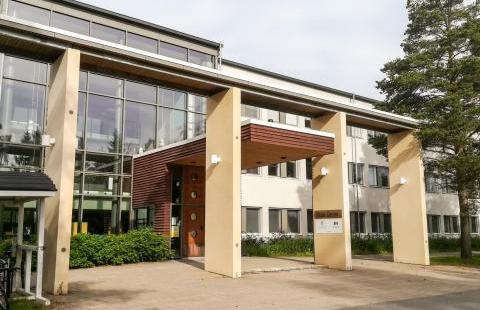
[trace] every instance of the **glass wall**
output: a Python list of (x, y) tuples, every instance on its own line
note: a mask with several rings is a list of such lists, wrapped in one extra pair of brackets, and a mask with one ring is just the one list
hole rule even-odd
[(13, 17), (64, 30), (91, 37), (153, 53), (189, 62), (195, 64), (211, 68), (215, 68), (215, 57), (209, 54), (147, 37), (124, 30), (93, 22), (76, 17), (63, 14), (59, 12), (53, 11), (28, 4), (17, 1), (11, 0), (8, 3), (8, 9), (7, 14)]
[(154, 148), (197, 136), (205, 132), (205, 118), (207, 98), (200, 96), (157, 86), (91, 72), (82, 71), (80, 75), (78, 121), (77, 119), (77, 148), (75, 168), (75, 186), (74, 221), (78, 222), (78, 231), (86, 228), (89, 233), (102, 234), (128, 231), (130, 219), (132, 175), (132, 156)]

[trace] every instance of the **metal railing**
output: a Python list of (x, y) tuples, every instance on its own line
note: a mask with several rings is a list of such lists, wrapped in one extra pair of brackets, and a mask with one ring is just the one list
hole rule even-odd
[(13, 268), (8, 259), (4, 260), (5, 259), (0, 259), (0, 309), (9, 309), (9, 299), (12, 292), (13, 284), (13, 276), (15, 268)]

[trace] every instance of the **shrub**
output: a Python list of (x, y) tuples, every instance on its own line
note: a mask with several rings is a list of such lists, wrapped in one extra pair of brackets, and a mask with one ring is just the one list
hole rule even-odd
[(246, 236), (242, 241), (242, 256), (262, 256), (266, 257), (283, 256), (313, 256), (313, 237), (301, 237), (285, 235), (279, 235), (268, 238), (260, 238), (253, 236)]
[(8, 258), (8, 252), (11, 251), (13, 242), (13, 239), (6, 239), (4, 240), (0, 240), (0, 259), (4, 259)]
[(172, 254), (170, 250), (167, 239), (157, 234), (150, 229), (132, 230), (125, 234), (103, 236), (87, 234), (80, 234), (72, 237), (70, 253), (70, 268), (85, 268), (103, 265), (116, 265), (152, 261), (159, 261), (171, 258)]
[(384, 254), (392, 253), (393, 249), (393, 245), (391, 235), (387, 234), (385, 235), (366, 235), (362, 236), (352, 235), (351, 242), (352, 255)]
[[(430, 250), (434, 252), (456, 252), (460, 251), (460, 241), (458, 237), (435, 236), (429, 239)], [(480, 250), (480, 237), (472, 237), (472, 250)]]

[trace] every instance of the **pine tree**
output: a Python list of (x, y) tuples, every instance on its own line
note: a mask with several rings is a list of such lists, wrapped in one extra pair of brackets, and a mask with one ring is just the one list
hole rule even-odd
[(422, 122), (416, 134), (424, 147), (424, 159), (426, 170), (449, 178), (458, 196), (460, 211), (461, 257), (465, 259), (471, 258), (471, 215), (475, 213), (480, 181), (480, 24), (479, 16), (480, 6), (479, 1), (447, 0), (408, 0), (407, 5), (409, 22), (402, 45), (404, 53), (403, 57), (388, 62), (381, 71), (387, 76), (376, 85), (386, 97), (385, 102), (378, 104), (376, 108), (414, 117)]

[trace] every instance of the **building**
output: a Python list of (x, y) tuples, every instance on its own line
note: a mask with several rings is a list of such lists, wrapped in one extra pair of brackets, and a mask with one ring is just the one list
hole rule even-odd
[[(205, 269), (235, 278), (240, 276), (240, 231), (266, 234), (271, 232), (308, 233), (315, 227), (315, 261), (337, 269), (351, 270), (350, 221), (354, 232), (370, 226), (379, 232), (393, 231), (395, 262), (429, 264), (425, 190), (420, 146), (411, 133), (419, 123), (413, 119), (372, 109), (372, 99), (265, 71), (222, 59), (221, 44), (71, 0), (2, 0), (0, 10), (0, 166), (1, 170), (42, 171), (52, 179), (58, 192), (46, 201), (45, 264), (51, 266), (45, 274), (44, 287), (49, 293), (62, 294), (68, 292), (68, 266), (70, 235), (82, 232), (101, 234), (126, 231), (132, 227), (151, 225), (159, 233), (169, 236), (179, 256), (205, 255)], [(377, 156), (358, 136), (367, 130), (388, 134), (390, 163), (396, 168), (387, 171), (385, 159)], [(14, 234), (16, 211), (2, 201), (2, 234)], [(35, 231), (36, 203), (24, 205), (26, 230)], [(454, 232), (455, 218), (429, 217), (432, 229), (445, 219)], [(434, 198), (430, 198), (432, 215), (455, 215), (454, 205), (436, 214)]]

